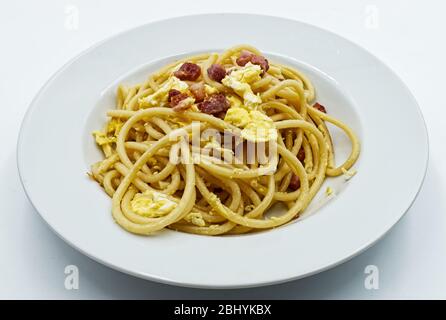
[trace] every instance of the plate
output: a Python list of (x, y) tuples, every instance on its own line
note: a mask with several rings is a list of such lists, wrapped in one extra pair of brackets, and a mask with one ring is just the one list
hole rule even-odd
[[(31, 202), (42, 217), (60, 237), (86, 255), (110, 267), (145, 279), (184, 286), (214, 288), (232, 288), (259, 286), (297, 279), (325, 270), (349, 259), (372, 245), (396, 224), (414, 201), (425, 175), (428, 156), (428, 138), (423, 118), (415, 100), (401, 80), (377, 58), (353, 43), (332, 33), (304, 23), (276, 17), (241, 14), (208, 14), (182, 17), (151, 23), (117, 35), (87, 50), (62, 67), (43, 87), (33, 101), (23, 121), (18, 144), (18, 166), (23, 186)], [(100, 156), (89, 132), (105, 123), (105, 111), (113, 107), (113, 92), (119, 82), (132, 82), (143, 79), (158, 67), (181, 56), (223, 49), (241, 43), (247, 43), (257, 47), (268, 57), (302, 69), (315, 84), (318, 100), (328, 108), (329, 113), (349, 124), (361, 139), (362, 152), (356, 167), (359, 173), (347, 183), (337, 179), (328, 179), (325, 184), (335, 186), (336, 196), (322, 206), (319, 199), (303, 218), (274, 230), (239, 236), (208, 237), (169, 231), (146, 237), (133, 235), (120, 228), (112, 219), (110, 200), (96, 183), (87, 178), (88, 166)], [(342, 159), (349, 150), (348, 142), (340, 133), (334, 133), (336, 150)]]

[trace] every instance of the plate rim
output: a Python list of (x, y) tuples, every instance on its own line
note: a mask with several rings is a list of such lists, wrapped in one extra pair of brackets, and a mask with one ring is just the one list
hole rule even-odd
[[(393, 69), (374, 54), (360, 45), (347, 38), (334, 32), (310, 23), (305, 22), (295, 19), (274, 15), (234, 12), (223, 12), (221, 13), (205, 13), (180, 15), (167, 18), (154, 20), (140, 25), (129, 28), (111, 35), (78, 52), (52, 74), (44, 83), (37, 92), (29, 104), (20, 125), (16, 148), (16, 160), (20, 181), (26, 196), (34, 209), (54, 233), (72, 247), (91, 259), (115, 270), (143, 279), (166, 284), (184, 287), (208, 289), (230, 289), (258, 287), (283, 283), (311, 276), (335, 267), (346, 262), (355, 257), (374, 245), (388, 234), (393, 228), (406, 214), (416, 200), (423, 186), (427, 172), (430, 155), (429, 133), (427, 125), (421, 109), (415, 97), (407, 85)], [(189, 283), (184, 281), (176, 280), (134, 271), (122, 268), (106, 261), (87, 252), (59, 233), (44, 217), (35, 205), (24, 181), (26, 180), (23, 174), (23, 160), (20, 155), (23, 143), (25, 129), (30, 120), (30, 116), (36, 107), (36, 102), (43, 93), (50, 83), (62, 73), (74, 62), (103, 44), (115, 38), (139, 29), (145, 28), (153, 24), (160, 23), (168, 23), (169, 21), (184, 18), (203, 17), (206, 16), (249, 16), (255, 18), (269, 18), (285, 20), (291, 23), (297, 23), (331, 35), (344, 41), (371, 56), (375, 59), (391, 73), (403, 87), (405, 92), (416, 107), (418, 118), (421, 122), (424, 136), (426, 151), (423, 157), (423, 173), (421, 178), (418, 182), (417, 190), (411, 201), (405, 210), (399, 216), (397, 220), (385, 226), (384, 232), (378, 237), (369, 241), (342, 259), (326, 265), (307, 273), (298, 275), (294, 277), (288, 277), (271, 281), (260, 282), (223, 285)]]

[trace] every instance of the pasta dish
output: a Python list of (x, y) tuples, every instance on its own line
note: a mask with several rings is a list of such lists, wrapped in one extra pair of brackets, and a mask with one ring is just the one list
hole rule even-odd
[[(115, 109), (107, 111), (109, 120), (103, 129), (92, 133), (104, 156), (102, 160), (92, 165), (90, 176), (99, 183), (112, 199), (112, 216), (123, 229), (136, 234), (149, 235), (165, 228), (202, 235), (241, 234), (281, 226), (300, 216), (317, 194), (326, 178), (354, 174), (352, 167), (359, 157), (360, 143), (354, 132), (345, 124), (329, 115), (325, 107), (316, 102), (315, 88), (305, 74), (294, 68), (267, 60), (260, 51), (250, 45), (240, 45), (219, 53), (204, 53), (173, 62), (150, 75), (145, 82), (129, 86), (122, 84), (117, 88)], [(344, 163), (336, 165), (334, 147), (327, 123), (339, 127), (351, 140), (351, 152)], [(281, 215), (273, 216), (268, 214), (269, 209), (277, 204), (286, 208)]]

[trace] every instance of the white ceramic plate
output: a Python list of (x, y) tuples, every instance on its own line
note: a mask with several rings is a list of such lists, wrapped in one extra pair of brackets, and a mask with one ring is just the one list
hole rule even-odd
[[(366, 249), (383, 236), (407, 211), (420, 189), (426, 170), (428, 154), (428, 139), (422, 116), (414, 99), (406, 87), (390, 69), (364, 49), (334, 34), (300, 22), (275, 17), (239, 14), (217, 14), (181, 17), (148, 24), (115, 36), (86, 51), (68, 63), (48, 81), (34, 100), (23, 122), (18, 145), (18, 165), (23, 185), (30, 200), (46, 222), (67, 242), (88, 256), (115, 269), (150, 280), (186, 286), (221, 288), (258, 286), (301, 278), (337, 265)], [(359, 173), (347, 183), (337, 179), (329, 179), (326, 184), (334, 187), (338, 195), (316, 211), (294, 223), (269, 231), (243, 236), (208, 237), (168, 231), (149, 237), (136, 236), (125, 231), (112, 221), (111, 201), (99, 187), (85, 176), (90, 164), (101, 157), (89, 132), (102, 126), (105, 120), (105, 110), (113, 107), (113, 93), (119, 81), (132, 82), (144, 79), (148, 73), (179, 56), (203, 51), (220, 50), (241, 43), (255, 45), (270, 58), (296, 66), (306, 72), (315, 84), (319, 101), (328, 108), (328, 112), (349, 124), (358, 134), (362, 143), (362, 153), (356, 167)], [(334, 132), (339, 162), (349, 150), (348, 141), (338, 132)]]

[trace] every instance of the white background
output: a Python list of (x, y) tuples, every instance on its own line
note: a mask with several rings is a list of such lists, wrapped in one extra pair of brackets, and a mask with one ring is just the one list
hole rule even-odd
[[(444, 40), (446, 2), (438, 0), (410, 1), (406, 0), (378, 1), (369, 0), (305, 1), (260, 0), (252, 1), (229, 0), (221, 1), (181, 1), (91, 0), (47, 0), (31, 1), (2, 1), (0, 13), (0, 100), (0, 298), (61, 298), (65, 299), (152, 298), (157, 299), (256, 298), (318, 298), (329, 299), (446, 298), (446, 196), (445, 100), (446, 46)], [(341, 266), (308, 278), (280, 285), (252, 289), (219, 291), (181, 288), (141, 280), (112, 270), (89, 259), (67, 245), (52, 232), (31, 206), (21, 187), (16, 167), (16, 142), (20, 123), (31, 100), (47, 79), (69, 59), (98, 41), (124, 30), (152, 21), (182, 15), (225, 11), (259, 13), (288, 17), (310, 23), (335, 32), (365, 47), (396, 71), (414, 94), (424, 114), (430, 137), (430, 161), (425, 183), (416, 201), (405, 217), (387, 236), (371, 249)], [(64, 267), (72, 264), (78, 266), (80, 274), (79, 290), (66, 290), (64, 286)], [(364, 286), (366, 265), (376, 265), (379, 269), (379, 290), (367, 290)], [(192, 41), (199, 41), (199, 35), (188, 35), (186, 30), (181, 30)], [(78, 14), (78, 26), (71, 24), (73, 14)], [(153, 43), (162, 46), (163, 38)], [(403, 115), (396, 122), (405, 120)]]

